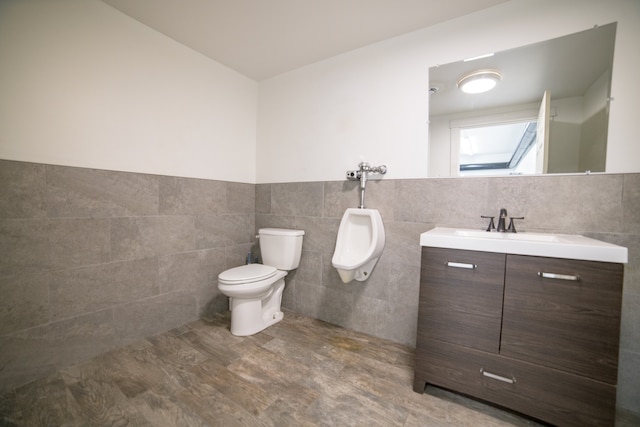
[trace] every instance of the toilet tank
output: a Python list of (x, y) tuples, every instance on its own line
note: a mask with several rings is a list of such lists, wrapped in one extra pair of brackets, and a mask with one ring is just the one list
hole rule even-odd
[(287, 271), (295, 269), (299, 266), (304, 230), (296, 230), (273, 228), (264, 228), (259, 230), (259, 241), (263, 264)]

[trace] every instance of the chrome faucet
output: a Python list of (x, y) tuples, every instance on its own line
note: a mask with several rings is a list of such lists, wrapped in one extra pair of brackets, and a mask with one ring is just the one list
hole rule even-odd
[(505, 208), (501, 208), (500, 211), (497, 228), (496, 229), (497, 232), (503, 232), (507, 231), (505, 223), (507, 216), (507, 211)]
[(514, 223), (514, 219), (524, 219), (524, 217), (511, 217), (509, 223), (508, 228), (506, 225), (507, 211), (505, 208), (501, 208), (500, 210), (497, 227), (495, 227), (494, 222), (494, 216), (481, 216), (481, 218), (491, 219), (488, 227), (486, 230), (488, 233), (494, 229), (498, 232), (506, 232), (515, 233), (517, 232)]

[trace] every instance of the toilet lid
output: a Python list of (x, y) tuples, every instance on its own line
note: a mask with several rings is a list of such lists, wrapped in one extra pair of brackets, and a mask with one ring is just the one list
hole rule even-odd
[(229, 284), (249, 283), (267, 279), (276, 274), (277, 270), (275, 267), (261, 264), (249, 264), (229, 269), (223, 272), (218, 277), (219, 281)]

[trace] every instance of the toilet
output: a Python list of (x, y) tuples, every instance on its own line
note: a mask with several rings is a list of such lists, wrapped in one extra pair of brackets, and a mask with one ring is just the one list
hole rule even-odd
[(281, 306), (282, 295), (285, 285), (284, 277), (299, 266), (304, 231), (272, 228), (259, 229), (258, 235), (263, 264), (249, 264), (229, 269), (221, 273), (218, 277), (218, 289), (225, 295), (229, 297), (229, 306), (231, 313), (231, 334), (238, 336), (247, 336), (255, 334), (280, 321), (283, 317)]
[(372, 209), (348, 208), (345, 212), (340, 223), (335, 250), (332, 260), (332, 264), (337, 270), (342, 281), (347, 284), (353, 280), (364, 281), (368, 278), (382, 253), (385, 243), (385, 232), (381, 216), (378, 210)]

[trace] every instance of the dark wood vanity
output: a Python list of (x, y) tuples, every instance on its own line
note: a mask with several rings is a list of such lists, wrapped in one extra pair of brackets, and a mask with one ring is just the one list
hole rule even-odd
[(414, 390), (422, 394), (428, 383), (481, 399), (556, 425), (565, 426), (614, 426), (620, 320), (624, 264), (431, 247), (422, 247), (422, 257)]

